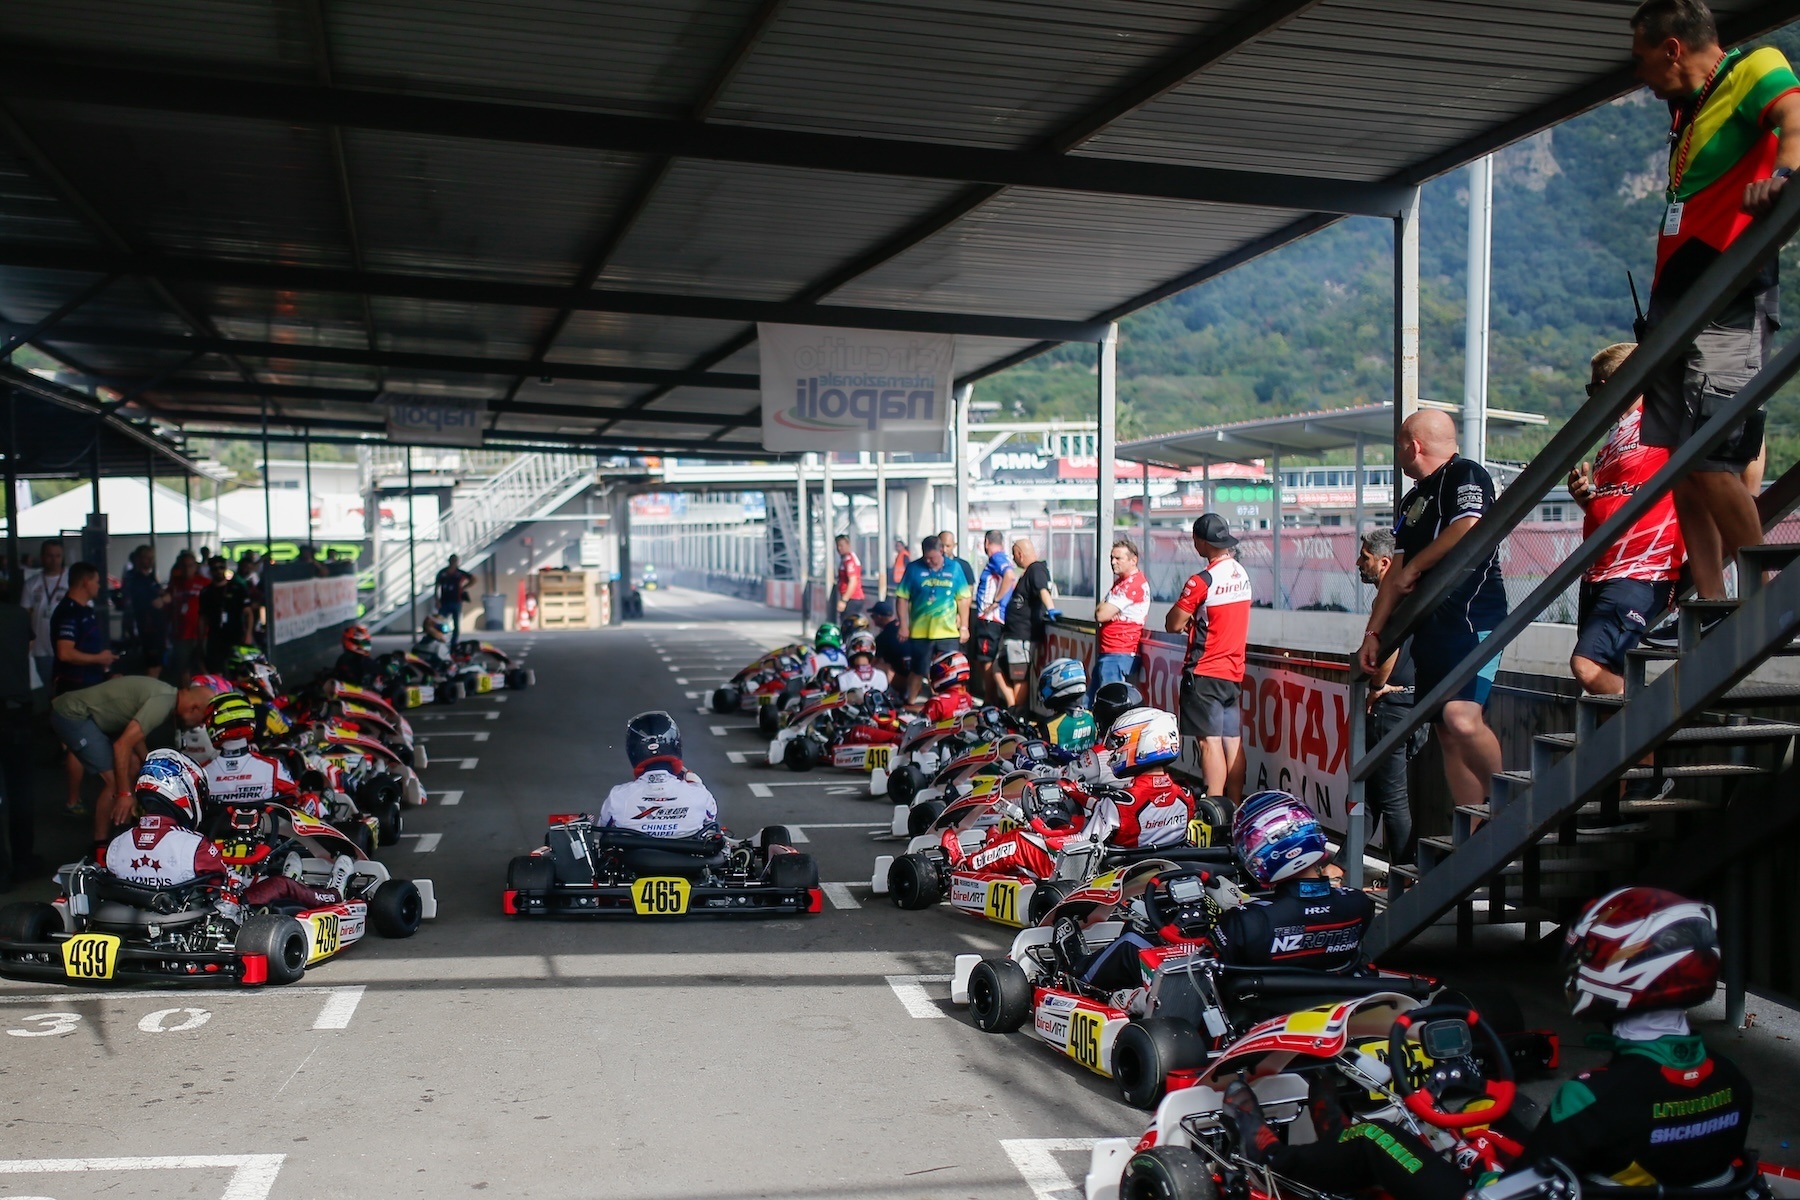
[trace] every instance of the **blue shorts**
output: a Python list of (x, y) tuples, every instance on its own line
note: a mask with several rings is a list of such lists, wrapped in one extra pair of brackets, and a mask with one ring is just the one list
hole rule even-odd
[[(1414, 695), (1421, 702), (1464, 658), (1489, 636), (1491, 630), (1471, 631), (1465, 628), (1427, 625), (1419, 629), (1413, 637), (1411, 650), (1415, 673)], [(1449, 699), (1473, 702), (1485, 706), (1496, 677), (1501, 656), (1497, 655), (1485, 664), (1474, 678)]]
[(906, 644), (910, 657), (910, 667), (913, 673), (928, 680), (930, 663), (939, 656), (961, 649), (961, 643), (955, 638), (936, 639), (910, 638)]
[(1594, 583), (1583, 581), (1579, 590), (1577, 642), (1574, 653), (1619, 674), (1624, 672), (1627, 652), (1636, 646), (1646, 631), (1648, 622), (1668, 607), (1673, 591), (1673, 581), (1652, 581), (1617, 579)]
[(114, 770), (113, 742), (90, 717), (76, 720), (63, 716), (52, 709), (49, 720), (53, 730), (66, 746), (87, 769), (97, 774)]

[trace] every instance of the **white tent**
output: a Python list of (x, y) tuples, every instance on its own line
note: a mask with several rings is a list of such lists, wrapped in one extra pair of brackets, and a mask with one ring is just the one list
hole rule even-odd
[[(91, 486), (84, 485), (33, 505), (19, 512), (20, 537), (28, 539), (50, 538), (85, 527), (92, 504)], [(110, 536), (147, 535), (150, 531), (148, 494), (143, 478), (123, 477), (101, 479), (101, 510), (107, 514)], [(187, 504), (182, 493), (160, 482), (155, 485), (155, 525), (160, 536), (184, 533), (189, 527)], [(196, 536), (207, 534), (206, 540), (217, 543), (220, 523), (215, 520), (212, 503), (196, 500), (192, 508), (192, 526)], [(260, 509), (255, 531), (240, 529), (228, 518), (223, 525), (225, 541), (261, 535)]]

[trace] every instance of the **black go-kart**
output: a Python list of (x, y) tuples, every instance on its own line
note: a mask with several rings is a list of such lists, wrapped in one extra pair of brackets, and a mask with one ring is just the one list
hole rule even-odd
[(817, 913), (824, 908), (816, 861), (791, 847), (791, 835), (784, 826), (766, 826), (756, 838), (733, 842), (717, 829), (689, 838), (654, 837), (632, 831), (595, 827), (585, 814), (551, 815), (544, 848), (510, 860), (502, 911), (515, 916), (550, 915), (603, 916), (771, 915)]

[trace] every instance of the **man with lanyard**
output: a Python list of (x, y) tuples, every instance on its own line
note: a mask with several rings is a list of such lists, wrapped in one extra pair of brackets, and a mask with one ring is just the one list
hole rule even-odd
[[(1419, 730), (1403, 745), (1389, 754), (1366, 781), (1365, 796), (1369, 809), (1380, 819), (1390, 863), (1411, 864), (1416, 856), (1409, 792), (1408, 762), (1424, 749), (1425, 730)], [(1372, 749), (1386, 734), (1409, 716), (1415, 699), (1415, 681), (1410, 638), (1395, 651), (1369, 681), (1364, 750)], [(1378, 528), (1362, 535), (1357, 565), (1361, 581), (1378, 588), (1395, 561), (1396, 545), (1392, 531)]]
[(146, 544), (133, 551), (123, 583), (124, 600), (131, 634), (136, 640), (142, 661), (143, 673), (153, 678), (160, 677), (167, 648), (169, 595), (156, 576), (155, 548)]
[[(1712, 262), (1773, 205), (1793, 170), (1800, 167), (1800, 82), (1779, 50), (1767, 46), (1748, 53), (1721, 48), (1713, 16), (1701, 0), (1645, 0), (1630, 18), (1635, 75), (1671, 107), (1669, 185), (1659, 238), (1647, 327), (1660, 322)], [(1644, 445), (1672, 450), (1686, 442), (1759, 371), (1771, 351), (1778, 304), (1777, 260), (1772, 256), (1757, 277), (1719, 313), (1684, 352), (1647, 380), (1640, 437)], [(1702, 599), (1726, 599), (1724, 569), (1741, 546), (1761, 544), (1762, 532), (1754, 498), (1740, 476), (1762, 450), (1763, 415), (1759, 410), (1675, 483), (1673, 495), (1696, 590)]]
[[(1395, 608), (1476, 524), (1494, 502), (1495, 488), (1486, 468), (1457, 454), (1457, 429), (1449, 416), (1440, 410), (1419, 410), (1404, 420), (1396, 444), (1396, 464), (1416, 483), (1403, 500), (1394, 532), (1398, 556), (1378, 588), (1358, 655), (1359, 668), (1372, 678), (1382, 664), (1376, 658), (1381, 633)], [(1411, 646), (1417, 696), (1423, 699), (1492, 632), (1508, 611), (1498, 554), (1493, 553), (1445, 596), (1414, 630)], [(1451, 791), (1456, 805), (1484, 804), (1492, 777), (1502, 769), (1499, 741), (1485, 722), (1484, 709), (1500, 663), (1497, 654), (1433, 716)]]
[(450, 623), (449, 644), (453, 648), (460, 639), (460, 620), (464, 604), (468, 599), (467, 589), (474, 581), (473, 575), (461, 569), (459, 556), (451, 555), (445, 568), (438, 573), (435, 580), (436, 609), (437, 615), (448, 618)]
[(1005, 697), (1008, 705), (1029, 705), (1029, 696), (1026, 687), (1033, 661), (1041, 660), (1037, 649), (1044, 641), (1047, 623), (1056, 613), (1052, 582), (1048, 567), (1037, 554), (1034, 544), (1028, 539), (1021, 538), (1012, 543), (1011, 556), (1016, 569), (1016, 578), (1005, 611), (1002, 653), (994, 676), (1005, 683)]
[(1098, 625), (1095, 667), (1089, 679), (1088, 704), (1092, 704), (1095, 693), (1103, 684), (1125, 680), (1134, 667), (1144, 633), (1150, 602), (1148, 579), (1139, 568), (1140, 554), (1137, 545), (1128, 538), (1121, 538), (1111, 546), (1110, 564), (1115, 576), (1111, 586), (1095, 610), (1094, 618)]
[(998, 701), (1010, 706), (1012, 695), (999, 666), (1004, 630), (1003, 617), (1017, 581), (1017, 574), (1004, 550), (1004, 536), (999, 530), (987, 530), (984, 536), (985, 562), (976, 582), (972, 605), (971, 661), (982, 680), (985, 698), (991, 703)]
[(849, 535), (840, 534), (835, 537), (835, 546), (838, 557), (836, 580), (836, 620), (841, 625), (846, 621), (863, 613), (865, 598), (862, 565), (853, 550)]
[(67, 594), (68, 579), (63, 542), (53, 539), (43, 542), (40, 549), (41, 570), (26, 579), (21, 602), (31, 616), (34, 656), (40, 682), (47, 688), (51, 687), (55, 660), (54, 643), (51, 634), (51, 615)]
[(911, 658), (906, 702), (917, 703), (927, 683), (931, 663), (940, 656), (960, 649), (960, 643), (967, 639), (972, 588), (970, 576), (965, 576), (961, 568), (947, 560), (938, 536), (929, 536), (922, 540), (922, 558), (911, 563), (895, 593), (898, 609), (898, 638), (909, 647)]
[(1248, 574), (1232, 553), (1239, 541), (1219, 514), (1206, 513), (1194, 520), (1193, 545), (1203, 561), (1202, 570), (1191, 576), (1164, 619), (1166, 632), (1188, 634), (1178, 710), (1183, 737), (1194, 737), (1208, 796), (1228, 796), (1235, 802), (1242, 797), (1246, 768), (1241, 735), (1240, 697), (1245, 668), (1252, 590)]

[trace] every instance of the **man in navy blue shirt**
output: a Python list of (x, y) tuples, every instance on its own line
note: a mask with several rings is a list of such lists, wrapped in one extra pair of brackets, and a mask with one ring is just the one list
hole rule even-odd
[(453, 649), (460, 639), (460, 621), (464, 604), (468, 598), (467, 588), (475, 581), (473, 575), (461, 569), (459, 556), (451, 555), (445, 568), (438, 573), (435, 580), (436, 608), (438, 615), (447, 617), (451, 622), (450, 645)]
[[(1445, 412), (1426, 409), (1407, 417), (1396, 443), (1398, 466), (1417, 483), (1403, 499), (1394, 530), (1397, 554), (1378, 591), (1358, 657), (1364, 674), (1374, 675), (1380, 665), (1375, 659), (1382, 629), (1395, 608), (1468, 532), (1495, 501), (1493, 481), (1482, 465), (1458, 456), (1456, 425)], [(1507, 613), (1507, 602), (1496, 552), (1458, 584), (1414, 632), (1411, 644), (1415, 695), (1420, 702), (1494, 629)], [(1499, 740), (1485, 723), (1484, 708), (1500, 662), (1496, 655), (1434, 715), (1448, 782), (1456, 805), (1484, 803), (1492, 776), (1502, 770)]]
[(94, 603), (101, 590), (100, 573), (94, 565), (82, 562), (70, 567), (67, 593), (51, 615), (51, 636), (55, 650), (54, 689), (57, 695), (105, 681), (116, 656), (110, 648), (106, 617)]

